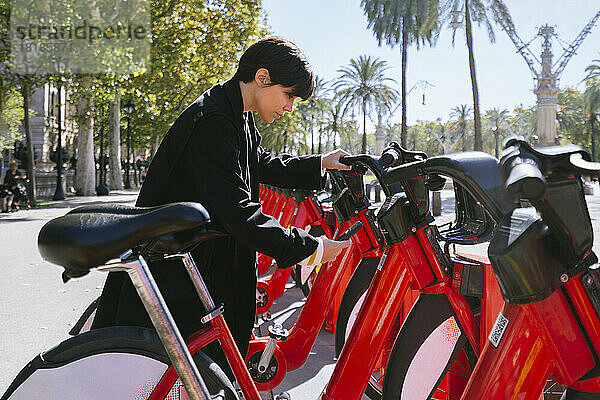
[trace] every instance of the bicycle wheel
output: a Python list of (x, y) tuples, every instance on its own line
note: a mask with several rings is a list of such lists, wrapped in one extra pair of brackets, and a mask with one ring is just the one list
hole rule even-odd
[[(11, 384), (0, 400), (55, 400), (146, 399), (152, 392), (169, 366), (170, 362), (155, 331), (150, 329), (137, 327), (112, 327), (94, 330), (72, 337), (36, 357), (23, 368)], [(237, 395), (230, 382), (218, 365), (201, 352), (197, 352), (193, 357), (213, 399), (230, 400), (238, 400)], [(178, 400), (183, 392), (181, 382), (177, 380), (166, 399)]]
[[(367, 290), (374, 275), (380, 259), (373, 257), (362, 259), (359, 265), (353, 275), (346, 289), (342, 298), (336, 323), (335, 336), (335, 347), (336, 357), (339, 356), (349, 333), (354, 323), (366, 295)], [(381, 398), (383, 386), (383, 378), (385, 374), (385, 368), (393, 343), (402, 321), (397, 318), (396, 322), (389, 335), (381, 355), (375, 368), (370, 378), (365, 394), (371, 399), (376, 400)]]
[(386, 377), (383, 387), (383, 399), (424, 400), (434, 399), (439, 400), (459, 399), (465, 387), (474, 364), (474, 357), (465, 335), (461, 330), (452, 308), (445, 295), (430, 295), (422, 294), (415, 304), (402, 327), (391, 352), (386, 370)]

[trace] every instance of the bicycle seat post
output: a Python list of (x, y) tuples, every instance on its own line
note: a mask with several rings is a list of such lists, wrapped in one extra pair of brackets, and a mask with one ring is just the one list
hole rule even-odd
[(121, 266), (127, 272), (135, 287), (143, 303), (175, 369), (182, 381), (190, 398), (194, 400), (206, 400), (211, 399), (208, 390), (203, 381), (181, 334), (175, 323), (173, 318), (144, 259), (140, 256), (135, 259), (122, 261)]
[(183, 262), (192, 282), (203, 305), (209, 311), (214, 309), (215, 305), (211, 295), (190, 253), (174, 255), (177, 257), (181, 257)]

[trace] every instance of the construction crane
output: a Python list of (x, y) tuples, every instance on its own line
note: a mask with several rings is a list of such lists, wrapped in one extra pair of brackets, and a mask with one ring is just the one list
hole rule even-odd
[[(558, 87), (560, 76), (568, 63), (586, 37), (591, 31), (600, 17), (600, 9), (557, 60), (553, 65), (552, 62), (552, 37), (557, 37), (554, 27), (547, 24), (539, 28), (538, 33), (529, 43), (525, 44), (517, 34), (513, 26), (500, 21), (500, 25), (507, 34), (517, 49), (518, 53), (523, 57), (534, 77), (534, 92), (537, 96), (537, 126), (538, 144), (544, 146), (556, 144), (556, 118)], [(529, 48), (530, 43), (538, 37), (543, 37), (541, 59), (537, 58)], [(537, 66), (542, 66), (538, 71)]]

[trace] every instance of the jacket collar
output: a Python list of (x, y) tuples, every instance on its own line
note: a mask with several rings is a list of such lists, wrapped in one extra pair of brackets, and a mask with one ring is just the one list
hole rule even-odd
[(239, 82), (236, 78), (231, 78), (231, 79), (222, 84), (223, 89), (231, 110), (232, 119), (235, 123), (237, 127), (241, 129), (243, 125), (243, 100), (240, 87)]

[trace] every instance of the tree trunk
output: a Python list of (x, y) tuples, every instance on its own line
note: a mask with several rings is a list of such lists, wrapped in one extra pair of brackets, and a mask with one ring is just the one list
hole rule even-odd
[(363, 128), (362, 147), (362, 153), (365, 154), (367, 153), (367, 143), (366, 124), (366, 102), (367, 101), (363, 100)]
[(497, 125), (496, 123), (496, 128), (494, 132), (495, 140), (495, 158), (498, 159), (499, 159), (499, 134)]
[(591, 149), (592, 161), (595, 162), (596, 158), (595, 152), (595, 148), (594, 129), (594, 122), (595, 116), (593, 113), (591, 119), (590, 117), (591, 129)]
[(314, 116), (311, 110), (311, 154), (314, 154)]
[(406, 149), (408, 144), (407, 138), (407, 134), (406, 97), (406, 82), (407, 60), (408, 32), (407, 28), (403, 20), (402, 43), (402, 60), (401, 93), (402, 98), (401, 101), (402, 114), (401, 131), (401, 146)]
[(321, 154), (322, 152), (322, 129), (319, 129), (319, 131), (318, 152), (316, 153)]
[(30, 128), (29, 121), (29, 101), (31, 88), (29, 84), (25, 82), (21, 86), (21, 93), (23, 97), (24, 121), (23, 121), (26, 139), (27, 157), (27, 177), (29, 178), (29, 182), (27, 186), (27, 189), (31, 205), (36, 205), (36, 178), (35, 173), (34, 152)]
[(470, 73), (472, 85), (473, 101), (474, 129), (474, 151), (483, 151), (483, 147), (481, 129), (481, 125), (479, 105), (479, 98), (476, 74), (476, 70), (473, 52), (473, 43), (468, 0), (465, 0), (465, 26), (467, 46), (468, 46), (469, 58)]
[(117, 93), (115, 97), (115, 101), (110, 105), (109, 120), (109, 158), (110, 162), (109, 169), (109, 186), (111, 190), (123, 190), (123, 181), (121, 167), (121, 155), (120, 122), (120, 115), (121, 95)]
[[(93, 100), (88, 97), (82, 97), (78, 102), (77, 106), (78, 120), (77, 160), (76, 179), (75, 189), (77, 194), (81, 196), (91, 196), (95, 195), (95, 166), (94, 153), (93, 130), (93, 116), (91, 111), (93, 107)], [(85, 80), (83, 84), (85, 88), (89, 87), (89, 80)]]
[(461, 150), (462, 152), (466, 152), (466, 140), (465, 142), (466, 136), (466, 120), (463, 120), (463, 122), (461, 122), (461, 130), (462, 134), (461, 135), (462, 148)]

